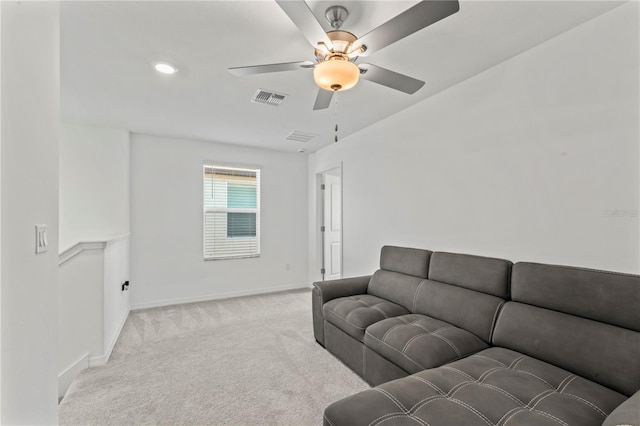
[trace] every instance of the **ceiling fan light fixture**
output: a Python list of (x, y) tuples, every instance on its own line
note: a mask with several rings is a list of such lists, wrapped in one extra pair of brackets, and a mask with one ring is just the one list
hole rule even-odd
[(359, 79), (360, 71), (357, 65), (341, 57), (336, 57), (319, 63), (314, 69), (314, 82), (321, 88), (330, 91), (342, 91), (347, 90), (355, 86)]

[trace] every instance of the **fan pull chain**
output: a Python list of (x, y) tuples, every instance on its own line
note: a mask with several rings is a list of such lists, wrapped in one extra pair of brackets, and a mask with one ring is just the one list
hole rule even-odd
[(335, 123), (336, 121), (335, 127), (335, 131), (334, 142), (337, 143), (338, 141), (338, 92), (336, 89), (334, 94), (335, 98), (335, 111), (334, 109), (335, 117)]

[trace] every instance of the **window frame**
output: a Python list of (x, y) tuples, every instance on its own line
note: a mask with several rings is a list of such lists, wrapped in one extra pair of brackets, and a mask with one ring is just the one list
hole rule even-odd
[[(202, 167), (202, 176), (201, 174), (202, 189), (201, 194), (204, 197), (205, 185), (205, 177), (207, 169), (216, 169), (236, 171), (252, 172), (256, 172), (256, 207), (252, 208), (206, 207), (204, 199), (201, 200), (203, 209), (202, 224), (202, 253), (204, 261), (213, 261), (238, 259), (259, 258), (261, 255), (261, 198), (261, 180), (262, 170), (260, 166), (244, 165), (231, 165), (210, 161), (204, 161)], [(207, 231), (206, 226), (207, 222), (207, 213), (254, 213), (256, 216), (256, 251), (250, 254), (214, 255), (208, 257), (206, 251)], [(253, 238), (251, 237), (232, 237), (229, 239), (244, 238)]]

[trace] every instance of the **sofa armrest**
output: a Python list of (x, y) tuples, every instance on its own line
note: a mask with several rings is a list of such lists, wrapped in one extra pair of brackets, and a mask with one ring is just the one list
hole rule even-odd
[(602, 426), (619, 426), (626, 425), (640, 426), (640, 391), (638, 391), (628, 399), (620, 405), (612, 412), (609, 415), (602, 424)]
[(322, 309), (324, 304), (329, 301), (337, 298), (366, 293), (371, 276), (364, 276), (334, 280), (313, 283), (312, 298), (312, 307), (314, 335), (317, 342), (324, 346), (324, 321)]
[(366, 294), (371, 275), (326, 281), (317, 282), (313, 283), (313, 292), (318, 295), (321, 299), (322, 304), (334, 299), (341, 297), (345, 297), (358, 294)]

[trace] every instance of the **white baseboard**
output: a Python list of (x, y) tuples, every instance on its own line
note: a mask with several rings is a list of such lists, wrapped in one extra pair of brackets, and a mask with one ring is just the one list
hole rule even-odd
[(128, 309), (120, 322), (120, 324), (109, 345), (104, 354), (96, 356), (91, 356), (88, 352), (58, 375), (58, 397), (60, 398), (64, 396), (72, 382), (78, 375), (83, 370), (87, 368), (106, 364), (117, 341), (130, 311)]
[(121, 319), (118, 327), (116, 332), (112, 338), (108, 346), (105, 350), (104, 354), (96, 356), (89, 357), (89, 367), (93, 367), (98, 366), (105, 365), (108, 361), (122, 330), (127, 319), (129, 314), (129, 310), (127, 310)]
[(263, 288), (234, 292), (221, 293), (202, 296), (165, 300), (150, 302), (139, 303), (131, 305), (131, 310), (137, 310), (160, 307), (180, 304), (200, 302), (237, 297), (254, 295), (271, 293), (292, 290), (307, 289), (309, 288), (308, 284), (300, 284), (298, 285)]
[(89, 367), (89, 353), (87, 353), (78, 360), (68, 367), (62, 372), (58, 376), (58, 396), (59, 398), (63, 397), (74, 379), (83, 370)]

